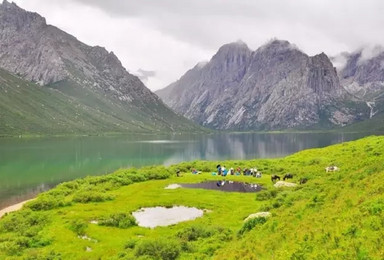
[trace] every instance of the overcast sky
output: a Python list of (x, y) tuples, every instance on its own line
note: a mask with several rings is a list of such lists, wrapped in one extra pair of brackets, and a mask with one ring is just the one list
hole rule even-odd
[(48, 22), (73, 35), (86, 44), (103, 46), (116, 54), (130, 73), (142, 75), (144, 83), (152, 90), (160, 89), (175, 81), (198, 62), (210, 59), (221, 45), (241, 39), (253, 50), (273, 38), (287, 40), (295, 44), (302, 50), (311, 55), (324, 52), (332, 56), (344, 51), (353, 51), (364, 46), (384, 45), (384, 0), (378, 0), (64, 0), (13, 0), (22, 8), (40, 13)]

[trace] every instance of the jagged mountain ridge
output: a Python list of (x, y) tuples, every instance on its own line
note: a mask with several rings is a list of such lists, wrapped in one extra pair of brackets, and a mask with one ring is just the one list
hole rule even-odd
[(217, 129), (246, 130), (300, 128), (313, 127), (321, 124), (326, 126), (347, 124), (355, 120), (359, 116), (354, 115), (355, 108), (342, 105), (342, 101), (348, 94), (340, 85), (336, 70), (327, 56), (323, 53), (310, 57), (288, 42), (279, 40), (274, 40), (252, 52), (245, 43), (239, 42), (223, 45), (205, 66), (196, 66), (177, 81), (169, 86), (156, 92), (164, 102), (176, 111), (202, 125)]
[[(0, 68), (4, 69), (27, 80), (34, 82), (42, 86), (53, 88), (68, 96), (81, 105), (85, 105), (94, 110), (100, 111), (116, 119), (111, 129), (115, 129), (122, 125), (121, 121), (128, 123), (144, 131), (173, 131), (197, 129), (192, 123), (173, 112), (136, 77), (127, 72), (113, 52), (109, 52), (104, 48), (98, 46), (91, 47), (79, 41), (74, 37), (51, 25), (47, 25), (45, 19), (36, 13), (28, 12), (20, 8), (14, 3), (10, 3), (5, 0), (0, 6)], [(121, 127), (120, 131), (128, 131), (127, 127)]]
[(342, 85), (349, 93), (366, 102), (367, 105), (370, 109), (370, 119), (376, 115), (384, 112), (384, 49), (380, 47), (377, 47), (374, 55), (369, 55), (369, 57), (364, 57), (367, 55), (363, 55), (363, 50), (359, 50), (353, 53), (345, 53), (346, 63), (339, 71), (340, 79)]

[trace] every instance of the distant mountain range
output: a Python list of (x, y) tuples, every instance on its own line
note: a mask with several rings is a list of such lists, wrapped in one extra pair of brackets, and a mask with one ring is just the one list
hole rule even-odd
[[(143, 133), (205, 131), (201, 126), (223, 130), (325, 129), (347, 125), (348, 129), (373, 130), (384, 124), (384, 51), (380, 47), (367, 54), (364, 49), (353, 53), (343, 53), (338, 57), (329, 57), (323, 53), (310, 57), (288, 41), (273, 40), (252, 52), (242, 41), (223, 45), (209, 62), (199, 63), (174, 83), (154, 94), (135, 76), (128, 73), (114, 53), (97, 46), (91, 47), (59, 29), (46, 23), (45, 19), (36, 13), (28, 12), (5, 0), (0, 7), (0, 135), (51, 134), (89, 134), (130, 132)], [(344, 66), (337, 71), (332, 62), (340, 58), (346, 62)]]
[(198, 64), (186, 73), (177, 81), (165, 88), (156, 92), (163, 101), (178, 113), (204, 126), (215, 129), (236, 130), (318, 129), (326, 129), (348, 125), (375, 117), (383, 111), (384, 83), (384, 51), (366, 59), (362, 59), (362, 50), (351, 54), (346, 53), (342, 54), (346, 64), (341, 70), (337, 71), (329, 57), (323, 53), (311, 57), (301, 51), (294, 45), (286, 41), (278, 40), (273, 40), (254, 51), (250, 50), (245, 43), (240, 41), (222, 46), (209, 62)]
[(5, 1), (0, 5), (0, 101), (0, 135), (33, 134), (99, 133), (112, 132), (165, 132), (198, 131), (202, 129), (183, 117), (176, 114), (170, 109), (135, 76), (129, 74), (115, 55), (101, 47), (91, 47), (79, 41), (74, 37), (51, 25), (47, 25), (45, 19), (36, 13), (28, 12), (20, 8), (16, 4)]

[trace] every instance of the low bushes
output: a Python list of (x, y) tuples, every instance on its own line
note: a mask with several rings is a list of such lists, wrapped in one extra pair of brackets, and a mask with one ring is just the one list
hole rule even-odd
[(113, 197), (104, 193), (100, 191), (80, 191), (76, 193), (75, 193), (73, 197), (73, 201), (76, 202), (82, 203), (97, 202), (101, 202), (114, 199), (113, 198)]
[(85, 235), (85, 230), (87, 229), (88, 225), (88, 223), (83, 220), (77, 219), (70, 223), (69, 229), (78, 235), (82, 236)]
[(27, 207), (35, 211), (45, 210), (49, 210), (55, 208), (67, 206), (71, 204), (70, 202), (66, 200), (64, 196), (54, 196), (50, 194), (43, 194), (36, 199), (26, 204), (26, 208)]
[(147, 259), (164, 260), (172, 260), (177, 259), (180, 254), (181, 250), (180, 244), (176, 241), (166, 239), (168, 240), (145, 240), (140, 243), (136, 246), (136, 251), (135, 253), (136, 257), (150, 257)]
[(136, 226), (137, 224), (135, 219), (132, 215), (124, 213), (116, 213), (118, 214), (113, 214), (107, 218), (103, 219), (99, 221), (99, 225), (104, 226), (108, 226), (122, 228), (128, 228), (132, 226)]
[[(5, 252), (9, 255), (20, 255), (24, 249), (29, 248), (39, 247), (43, 247), (51, 243), (51, 239), (44, 237), (40, 235), (42, 228), (50, 222), (49, 218), (45, 213), (41, 212), (35, 212), (29, 209), (24, 210), (5, 216), (2, 219), (0, 223), (0, 233), (2, 236), (0, 240), (0, 252)], [(14, 235), (5, 235), (8, 233), (12, 234)]]
[(277, 196), (278, 192), (278, 190), (274, 189), (272, 190), (263, 190), (257, 193), (256, 198), (257, 201), (261, 201), (268, 200), (272, 198), (275, 198)]
[(267, 220), (266, 218), (262, 217), (258, 217), (256, 218), (250, 219), (245, 222), (240, 230), (239, 230), (238, 234), (241, 235), (242, 235), (247, 232), (255, 228), (256, 226), (264, 224)]
[(177, 233), (177, 237), (181, 238), (182, 240), (191, 241), (195, 241), (199, 239), (200, 238), (205, 238), (210, 237), (216, 233), (217, 231), (216, 229), (209, 227), (208, 227), (201, 225), (195, 225), (188, 227)]

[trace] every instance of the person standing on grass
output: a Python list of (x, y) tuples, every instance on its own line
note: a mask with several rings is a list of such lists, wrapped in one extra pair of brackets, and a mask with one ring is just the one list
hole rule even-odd
[(220, 164), (218, 165), (217, 166), (218, 175), (221, 175), (222, 173), (222, 169)]

